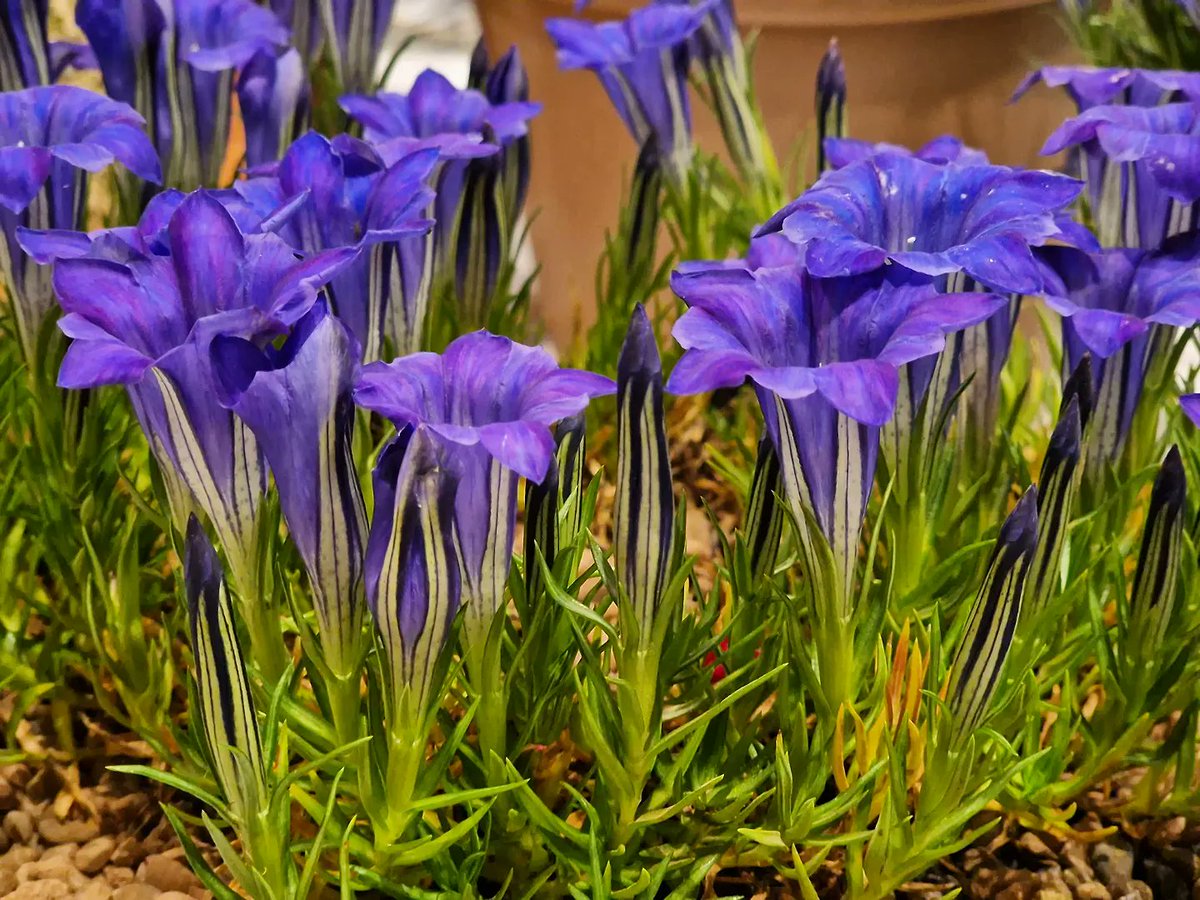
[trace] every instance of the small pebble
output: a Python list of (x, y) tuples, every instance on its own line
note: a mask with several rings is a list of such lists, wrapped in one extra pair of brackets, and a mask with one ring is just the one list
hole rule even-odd
[(0, 775), (0, 810), (10, 810), (16, 808), (17, 804), (17, 795), (15, 787), (4, 776)]
[(6, 868), (0, 870), (0, 897), (3, 897), (16, 889), (18, 883), (15, 871)]
[(4, 830), (15, 843), (22, 844), (27, 844), (31, 842), (34, 834), (33, 820), (29, 813), (23, 810), (11, 810), (5, 814), (3, 821)]
[(93, 879), (82, 889), (77, 892), (75, 896), (75, 900), (111, 900), (113, 893), (112, 888), (102, 879)]
[(0, 871), (7, 870), (15, 873), (20, 866), (36, 859), (40, 856), (40, 852), (32, 846), (24, 845), (17, 845), (9, 849), (4, 855), (0, 856)]
[(1075, 893), (1077, 900), (1112, 900), (1112, 896), (1108, 889), (1103, 885), (1097, 882), (1089, 882), (1081, 884), (1075, 888)]
[(158, 900), (193, 900), (192, 895), (182, 892), (172, 890), (174, 891), (167, 891), (160, 894)]
[(135, 873), (131, 868), (122, 866), (110, 866), (104, 870), (104, 875), (109, 885), (115, 889), (131, 883), (135, 880)]
[(42, 855), (42, 859), (52, 859), (60, 857), (65, 857), (70, 858), (79, 848), (78, 843), (67, 843), (53, 846), (47, 849)]
[(132, 882), (116, 889), (113, 893), (112, 900), (157, 900), (161, 893), (158, 889), (148, 884), (137, 882)]
[(188, 868), (178, 861), (162, 854), (156, 854), (148, 857), (139, 868), (137, 874), (138, 880), (154, 886), (162, 891), (176, 891), (184, 893), (196, 883), (196, 878)]
[(74, 863), (80, 871), (90, 875), (99, 872), (110, 860), (116, 847), (116, 842), (111, 836), (101, 836), (90, 841), (78, 849), (74, 855)]
[(71, 896), (72, 892), (68, 884), (58, 880), (51, 879), (45, 880), (32, 881), (21, 884), (6, 896), (3, 900), (53, 900)]
[(81, 844), (91, 840), (99, 835), (99, 825), (95, 822), (83, 820), (74, 820), (62, 821), (51, 815), (45, 815), (38, 821), (38, 830), (41, 835), (48, 843), (55, 844), (75, 843)]

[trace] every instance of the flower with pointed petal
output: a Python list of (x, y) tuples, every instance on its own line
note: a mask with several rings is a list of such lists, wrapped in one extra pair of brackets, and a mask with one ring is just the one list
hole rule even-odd
[(0, 277), (10, 288), (23, 353), (31, 366), (35, 366), (38, 335), (54, 304), (48, 271), (26, 261), (17, 241), (18, 228), (71, 230), (83, 226), (86, 212), (86, 176), (118, 162), (145, 179), (157, 182), (161, 174), (141, 117), (127, 105), (78, 87), (55, 86), (0, 93), (0, 255)]
[(1039, 251), (1048, 269), (1046, 303), (1063, 317), (1065, 364), (1073, 369), (1087, 351), (1092, 354), (1095, 392), (1094, 422), (1090, 429), (1088, 466), (1103, 465), (1117, 458), (1140, 400), (1155, 329), (1190, 327), (1200, 320), (1200, 234), (1193, 233), (1172, 238), (1157, 252), (1117, 248), (1090, 253), (1069, 247), (1047, 247)]
[(965, 275), (993, 290), (1028, 294), (1041, 288), (1041, 276), (1030, 249), (1060, 234), (1054, 214), (1075, 199), (1083, 185), (1059, 174), (986, 165), (938, 165), (895, 153), (877, 155), (825, 174), (813, 187), (774, 215), (756, 234), (782, 233), (802, 248), (802, 264), (816, 277), (835, 277), (869, 272), (891, 263), (929, 277)]
[(201, 190), (179, 201), (152, 242), (156, 252), (142, 253), (124, 243), (124, 262), (97, 254), (60, 260), (54, 267), (54, 286), (65, 314), (59, 327), (72, 340), (59, 372), (59, 385), (70, 389), (124, 383), (146, 435), (163, 466), (172, 469), (207, 515), (223, 545), (239, 588), (251, 592), (256, 583), (259, 506), (266, 482), (259, 449), (251, 431), (218, 402), (219, 386), (210, 363), (210, 344), (219, 333), (266, 340), (282, 332), (311, 308), (322, 285), (355, 255), (355, 250), (339, 250), (300, 261), (285, 241), (271, 234), (244, 235), (219, 199)]
[(625, 21), (594, 24), (583, 20), (560, 18), (547, 20), (546, 28), (557, 47), (559, 66), (564, 69), (591, 69), (599, 78), (615, 108), (639, 147), (653, 137), (666, 170), (673, 180), (681, 181), (691, 162), (692, 153), (690, 105), (686, 86), (690, 61), (690, 41), (707, 20), (713, 1), (699, 4), (657, 4), (633, 10)]
[(1087, 158), (1089, 196), (1096, 212), (1097, 229), (1102, 244), (1156, 249), (1167, 238), (1195, 227), (1195, 205), (1200, 199), (1200, 107), (1193, 103), (1174, 103), (1153, 107), (1118, 106), (1096, 106), (1065, 122), (1050, 136), (1041, 152), (1047, 156), (1072, 147), (1080, 148)]
[[(1075, 496), (1081, 480), (1082, 471), (1084, 418), (1079, 397), (1073, 396), (1066, 400), (1044, 456), (1038, 480), (1038, 516), (1040, 523), (1038, 543), (1032, 564), (1029, 607), (1035, 612), (1044, 608), (1058, 588), (1060, 568)], [(1090, 394), (1090, 382), (1084, 389)]]
[(556, 446), (549, 427), (558, 420), (582, 412), (590, 398), (613, 392), (611, 380), (588, 372), (559, 368), (547, 352), (482, 331), (456, 338), (442, 354), (416, 353), (389, 363), (373, 363), (365, 367), (354, 392), (356, 403), (388, 418), (399, 427), (418, 424), (432, 433), (459, 481), (454, 515), (466, 609), (465, 642), (480, 647), (502, 602), (512, 554), (518, 477), (540, 482), (551, 464)]
[(235, 72), (248, 64), (257, 53), (282, 51), (287, 44), (288, 32), (271, 11), (249, 0), (78, 0), (75, 19), (94, 49), (108, 95), (132, 105), (148, 120), (169, 185), (187, 189), (217, 185), (228, 148)]
[(845, 109), (846, 105), (846, 72), (836, 39), (832, 39), (819, 65), (816, 86), (816, 97), (815, 108), (817, 124), (817, 173), (840, 166), (829, 157), (830, 142), (845, 139), (847, 128)]
[(366, 514), (351, 451), (354, 410), (351, 393), (361, 353), (352, 336), (320, 300), (294, 327), (288, 341), (278, 350), (235, 336), (218, 335), (211, 344), (211, 365), (221, 385), (224, 403), (251, 429), (273, 475), (288, 530), (299, 551), (311, 582), (324, 662), (339, 680), (358, 675), (362, 660), (361, 639), (363, 616), (363, 555), (366, 538)]
[(823, 147), (830, 168), (837, 169), (880, 154), (893, 153), (912, 156), (932, 164), (988, 165), (988, 158), (984, 152), (970, 147), (957, 138), (950, 135), (944, 135), (933, 139), (915, 150), (888, 143), (875, 143), (858, 139), (839, 137), (829, 137), (824, 140)]
[(880, 427), (894, 417), (901, 367), (942, 351), (946, 335), (986, 320), (1007, 302), (1005, 298), (985, 293), (940, 294), (932, 284), (914, 283), (897, 267), (852, 278), (821, 279), (795, 265), (760, 269), (719, 268), (674, 275), (671, 286), (690, 308), (675, 324), (674, 335), (685, 351), (667, 383), (669, 391), (686, 394), (736, 386), (748, 378), (755, 386), (768, 430), (783, 467), (784, 492), (803, 531), (809, 573), (816, 572), (816, 546), (805, 525), (811, 516), (832, 548), (841, 581), (837, 595), (844, 611), (849, 599), (858, 536), (875, 469)]
[(1036, 84), (1043, 83), (1052, 88), (1063, 87), (1081, 112), (1095, 106), (1118, 104), (1145, 107), (1182, 99), (1200, 100), (1200, 73), (1178, 71), (1129, 68), (1100, 68), (1088, 66), (1047, 66), (1031, 72), (1018, 87), (1011, 99), (1018, 100)]
[[(482, 38), (472, 57), (470, 74), (468, 82), (469, 87), (481, 92), (494, 107), (512, 103), (529, 103), (529, 87), (528, 76), (516, 46), (512, 46), (493, 66), (488, 58)], [(528, 189), (530, 170), (530, 137), (526, 134), (516, 137), (503, 146), (501, 153), (502, 180), (506, 193), (505, 207), (510, 225), (514, 224), (523, 209)]]
[(362, 255), (336, 275), (328, 288), (336, 314), (346, 323), (362, 348), (366, 362), (379, 359), (386, 339), (404, 353), (418, 349), (422, 340), (429, 288), (426, 259), (431, 222), (425, 217), (434, 194), (425, 183), (438, 159), (435, 149), (419, 150), (388, 167), (368, 145), (343, 135), (331, 140), (311, 131), (293, 143), (279, 163), (266, 169), (266, 173), (234, 185), (249, 205), (268, 218), (264, 226), (276, 232), (298, 250), (311, 254), (337, 248), (361, 247)]
[(72, 66), (83, 67), (87, 60), (88, 50), (87, 46), (60, 42), (49, 42), (47, 25), (49, 9), (49, 0), (0, 0), (0, 84), (11, 90), (53, 84), (64, 69)]

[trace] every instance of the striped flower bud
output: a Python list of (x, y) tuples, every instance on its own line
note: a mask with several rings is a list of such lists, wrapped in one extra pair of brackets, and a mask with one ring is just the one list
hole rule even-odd
[(614, 529), (614, 548), (620, 580), (641, 630), (642, 641), (648, 638), (655, 613), (669, 578), (674, 536), (674, 504), (663, 408), (663, 378), (660, 357), (653, 329), (643, 306), (636, 306), (618, 363), (617, 395), (618, 411), (618, 458)]
[(1153, 659), (1164, 642), (1175, 605), (1180, 565), (1187, 486), (1186, 475), (1178, 447), (1173, 444), (1161, 465), (1152, 490), (1131, 597), (1131, 631), (1140, 659)]
[(1038, 480), (1039, 497), (1038, 502), (1039, 535), (1032, 567), (1032, 581), (1029, 606), (1033, 612), (1042, 609), (1054, 593), (1073, 504), (1082, 474), (1081, 458), (1082, 452), (1080, 401), (1078, 396), (1071, 396), (1050, 439)]
[(220, 562), (204, 529), (194, 515), (189, 518), (186, 536), (184, 569), (193, 657), (193, 667), (204, 737), (216, 781), (235, 816), (242, 818), (255, 812), (266, 796), (264, 762), (252, 696), (244, 662), (238, 642), (232, 607)]
[(784, 512), (776, 497), (781, 488), (779, 459), (769, 435), (764, 435), (759, 442), (757, 458), (751, 482), (745, 517), (745, 539), (749, 552), (750, 569), (755, 583), (772, 572), (776, 564), (784, 523)]
[(585, 417), (581, 414), (563, 420), (557, 425), (555, 433), (556, 445), (555, 461), (541, 483), (526, 481), (525, 565), (527, 602), (536, 603), (543, 589), (542, 575), (534, 549), (536, 545), (549, 568), (553, 567), (561, 548), (578, 533), (582, 526), (581, 496), (577, 495), (566, 520), (562, 522), (560, 514), (573, 493), (582, 492), (586, 451)]
[(1038, 527), (1037, 511), (1038, 489), (1031, 486), (1022, 497), (1001, 528), (985, 577), (973, 605), (951, 667), (950, 708), (955, 720), (956, 734), (967, 735), (982, 724), (998, 685), (1019, 617), (1026, 577), (1036, 548)]

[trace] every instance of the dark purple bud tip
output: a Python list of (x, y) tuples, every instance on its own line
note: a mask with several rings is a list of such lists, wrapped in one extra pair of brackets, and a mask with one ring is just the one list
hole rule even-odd
[(485, 88), (490, 67), (490, 58), (483, 38), (481, 37), (475, 46), (471, 56), (468, 79), (468, 88), (481, 91)]
[(997, 541), (997, 549), (1010, 548), (1018, 555), (1030, 552), (1036, 547), (1038, 526), (1037, 505), (1038, 492), (1036, 486), (1031, 485), (1027, 489), (1002, 526)]
[(1153, 487), (1147, 519), (1150, 523), (1165, 512), (1172, 520), (1181, 513), (1186, 500), (1187, 486), (1186, 474), (1178, 447), (1173, 444), (1168, 451), (1161, 465)]
[(195, 515), (191, 514), (186, 529), (184, 563), (185, 585), (186, 594), (193, 622), (198, 614), (202, 598), (215, 595), (219, 590), (223, 575), (223, 571), (215, 550), (205, 530)]
[(830, 40), (829, 46), (822, 59), (818, 70), (817, 83), (818, 96), (833, 98), (840, 102), (844, 101), (846, 92), (846, 74), (843, 60), (841, 56), (837, 40), (836, 38)]
[(1073, 395), (1068, 399), (1065, 407), (1060, 413), (1059, 420), (1050, 439), (1047, 451), (1048, 461), (1052, 458), (1057, 465), (1065, 461), (1076, 461), (1080, 455), (1082, 423), (1079, 398)]
[(661, 376), (661, 361), (654, 331), (643, 304), (638, 304), (634, 310), (626, 337), (623, 344), (618, 362), (618, 381), (625, 381), (632, 378)]
[(1066, 408), (1073, 398), (1077, 402), (1081, 428), (1086, 428), (1093, 408), (1094, 388), (1091, 354), (1085, 353), (1064, 385), (1062, 401), (1060, 405), (1060, 421)]

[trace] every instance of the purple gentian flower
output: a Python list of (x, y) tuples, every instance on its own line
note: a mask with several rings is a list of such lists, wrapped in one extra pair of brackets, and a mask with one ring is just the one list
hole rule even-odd
[(831, 546), (841, 583), (835, 595), (847, 612), (859, 532), (875, 470), (880, 430), (892, 417), (896, 407), (901, 367), (941, 352), (947, 335), (984, 321), (1007, 303), (1005, 298), (983, 293), (940, 294), (933, 284), (914, 284), (896, 267), (850, 278), (818, 278), (795, 265), (755, 269), (720, 268), (675, 275), (671, 286), (690, 308), (675, 324), (674, 335), (686, 351), (669, 378), (668, 391), (688, 394), (735, 386), (749, 379), (755, 387), (766, 424), (782, 464), (784, 492), (802, 530), (809, 573), (817, 572), (815, 545), (805, 523), (812, 517)]
[[(987, 165), (939, 165), (904, 154), (881, 153), (824, 174), (815, 186), (776, 214), (758, 233), (759, 237), (781, 233), (799, 246), (799, 264), (817, 277), (840, 277), (870, 272), (890, 263), (949, 290), (994, 290), (1019, 295), (1040, 290), (1043, 276), (1030, 248), (1064, 236), (1056, 212), (1073, 200), (1083, 185), (1062, 175)], [(923, 360), (908, 371), (914, 401), (924, 397), (931, 380), (937, 386), (928, 399), (936, 413), (925, 417), (930, 426), (939, 419), (942, 406), (952, 392), (955, 367), (961, 380), (977, 372), (972, 391), (971, 432), (990, 435), (995, 381), (1006, 357), (1016, 315), (1016, 302), (996, 312), (995, 322), (965, 333), (935, 377), (934, 360)], [(903, 430), (908, 417), (896, 423)]]
[(49, 6), (48, 0), (0, 0), (0, 83), (6, 90), (52, 85), (64, 69), (71, 66), (85, 67), (89, 52), (87, 46), (58, 42), (49, 42), (47, 26)]
[(689, 42), (704, 24), (714, 2), (698, 4), (661, 4), (635, 9), (625, 21), (595, 24), (583, 20), (559, 18), (547, 20), (546, 27), (558, 49), (558, 64), (564, 69), (589, 69), (596, 73), (623, 121), (639, 146), (654, 138), (665, 170), (675, 182), (681, 182), (692, 158), (691, 119), (687, 82), (690, 61)]
[(1015, 92), (1012, 99), (1017, 100), (1036, 84), (1040, 82), (1052, 88), (1063, 87), (1081, 112), (1095, 106), (1119, 104), (1134, 106), (1152, 106), (1183, 99), (1200, 100), (1200, 73), (1180, 71), (1127, 68), (1101, 68), (1086, 66), (1047, 66), (1034, 71), (1024, 79)]
[(963, 274), (992, 289), (1016, 293), (1036, 292), (1041, 286), (1041, 275), (1030, 248), (1061, 234), (1054, 214), (1075, 199), (1083, 185), (1072, 179), (1045, 171), (1027, 171), (987, 165), (957, 166), (937, 165), (905, 155), (881, 154), (824, 174), (812, 188), (778, 212), (756, 234), (781, 232), (802, 248), (802, 264), (816, 277), (834, 277), (870, 272), (890, 262), (931, 278)]
[[(376, 86), (375, 71), (381, 48), (390, 24), (395, 0), (271, 0), (271, 7), (277, 15), (291, 30), (293, 45), (300, 50), (309, 68), (320, 58), (322, 48), (327, 48), (335, 77), (344, 92), (361, 93), (373, 91)], [(334, 40), (327, 40), (332, 32)]]
[(473, 332), (452, 341), (443, 354), (417, 353), (386, 363), (373, 363), (365, 367), (353, 395), (359, 405), (383, 415), (398, 426), (413, 425), (429, 430), (459, 481), (454, 518), (460, 556), (466, 617), (465, 640), (469, 647), (480, 649), (497, 612), (501, 609), (512, 553), (518, 477), (539, 481), (544, 477), (556, 451), (550, 425), (583, 410), (591, 398), (614, 392), (611, 380), (588, 372), (559, 368), (547, 352), (484, 332)]
[[(527, 103), (529, 99), (529, 83), (527, 73), (516, 47), (512, 46), (493, 66), (490, 62), (482, 38), (472, 56), (468, 86), (480, 91), (495, 108), (514, 103)], [(503, 146), (500, 154), (508, 225), (512, 228), (523, 209), (530, 177), (530, 137), (526, 134), (515, 137)]]
[(78, 87), (52, 86), (0, 93), (0, 250), (0, 277), (10, 288), (22, 350), (31, 367), (35, 364), (38, 335), (54, 303), (48, 271), (26, 261), (17, 241), (18, 228), (71, 229), (83, 227), (86, 210), (86, 173), (97, 172), (117, 161), (145, 179), (157, 182), (162, 174), (140, 116), (127, 105)]
[(370, 146), (342, 135), (331, 141), (311, 131), (292, 144), (281, 161), (262, 176), (236, 183), (235, 188), (263, 217), (275, 214), (264, 226), (279, 234), (299, 251), (310, 254), (342, 247), (362, 247), (363, 253), (334, 277), (328, 289), (337, 315), (348, 326), (362, 348), (366, 362), (380, 358), (386, 338), (402, 353), (414, 352), (422, 343), (429, 289), (425, 261), (431, 222), (425, 217), (434, 195), (426, 183), (438, 156), (434, 149), (418, 150), (387, 168)]
[(1187, 395), (1181, 396), (1180, 401), (1181, 406), (1184, 412), (1193, 423), (1200, 428), (1200, 392)]
[(271, 50), (258, 51), (239, 72), (237, 90), (245, 134), (245, 164), (251, 170), (278, 160), (283, 150), (297, 135), (297, 131), (307, 112), (309, 98), (307, 77), (300, 54), (292, 47), (282, 53)]
[[(376, 145), (382, 157), (388, 163), (419, 148), (436, 147), (444, 161), (436, 182), (437, 198), (435, 218), (438, 222), (439, 246), (445, 246), (460, 208), (467, 160), (495, 154), (528, 136), (528, 121), (541, 110), (540, 104), (508, 99), (494, 103), (479, 90), (460, 90), (439, 73), (427, 69), (419, 75), (408, 95), (382, 93), (372, 96), (345, 96), (340, 101), (344, 110), (365, 128), (364, 137)], [(490, 130), (492, 143), (484, 143), (484, 130)]]
[(110, 384), (124, 384), (151, 446), (166, 471), (173, 471), (207, 515), (223, 545), (236, 581), (244, 591), (256, 586), (259, 505), (266, 484), (259, 449), (251, 431), (217, 400), (223, 394), (210, 363), (210, 343), (221, 333), (264, 341), (283, 332), (312, 306), (322, 285), (358, 252), (350, 248), (300, 260), (283, 239), (271, 234), (244, 235), (218, 198), (201, 190), (181, 200), (151, 242), (155, 251), (143, 254), (117, 236), (101, 236), (92, 241), (91, 255), (58, 260), (54, 270), (54, 287), (65, 314), (59, 325), (71, 341), (59, 373), (59, 386), (78, 389)]
[(1155, 329), (1193, 326), (1200, 318), (1200, 232), (1174, 237), (1156, 252), (1119, 248), (1090, 253), (1067, 247), (1044, 248), (1040, 252), (1051, 274), (1046, 291), (1046, 303), (1062, 315), (1066, 367), (1073, 369), (1086, 352), (1092, 353), (1095, 390), (1094, 410), (1088, 436), (1094, 448), (1087, 453), (1088, 467), (1107, 464), (1119, 454), (1139, 402)]
[(847, 127), (845, 112), (846, 104), (846, 72), (836, 39), (832, 39), (820, 62), (816, 81), (815, 110), (817, 125), (817, 175), (829, 168), (839, 166), (827, 158), (829, 140), (844, 138)]
[(235, 73), (261, 51), (273, 52), (285, 49), (289, 33), (271, 11), (250, 0), (78, 0), (76, 20), (94, 48), (108, 95), (134, 106), (151, 124), (151, 130), (170, 185), (187, 189), (217, 185), (228, 147)]
[(250, 428), (272, 472), (287, 526), (304, 562), (312, 589), (324, 662), (338, 679), (356, 677), (361, 663), (360, 639), (363, 619), (363, 559), (367, 528), (365, 508), (351, 451), (354, 409), (351, 393), (361, 353), (351, 333), (319, 301), (296, 325), (280, 351), (239, 337), (219, 335), (211, 343), (211, 364), (225, 395), (222, 401)]
[(1049, 156), (1070, 147), (1080, 148), (1087, 158), (1089, 196), (1096, 214), (1099, 238), (1105, 246), (1126, 246), (1154, 249), (1170, 236), (1192, 229), (1195, 218), (1195, 204), (1200, 198), (1200, 107), (1193, 103), (1173, 103), (1154, 107), (1096, 106), (1067, 121), (1047, 141), (1041, 152)]
[(989, 161), (985, 152), (967, 146), (959, 139), (950, 135), (944, 135), (933, 139), (915, 150), (888, 143), (877, 143), (851, 138), (826, 138), (823, 145), (829, 168), (839, 169), (851, 164), (877, 155), (891, 153), (912, 156), (932, 164), (987, 165)]

